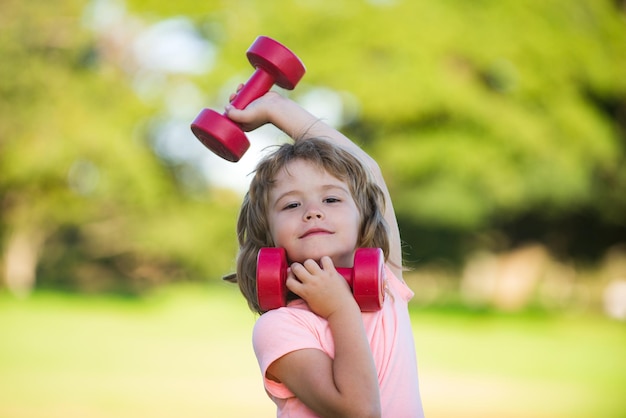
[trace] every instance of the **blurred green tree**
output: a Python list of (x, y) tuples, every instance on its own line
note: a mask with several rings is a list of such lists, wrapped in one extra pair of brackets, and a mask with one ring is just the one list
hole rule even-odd
[(156, 284), (177, 279), (217, 277), (230, 267), (234, 246), (232, 211), (235, 204), (233, 198), (224, 194), (204, 192), (202, 198), (186, 192), (176, 179), (180, 167), (163, 164), (147, 142), (149, 118), (155, 111), (154, 107), (141, 102), (131, 89), (124, 71), (103, 58), (104, 52), (91, 32), (81, 24), (84, 2), (69, 1), (28, 3), (9, 1), (2, 4), (0, 50), (4, 62), (0, 69), (0, 168), (0, 190), (1, 236), (5, 282), (16, 293), (29, 293), (36, 276), (40, 285), (87, 291), (110, 291), (137, 292)]
[[(206, 106), (221, 100), (251, 73), (243, 53), (258, 34), (270, 35), (292, 48), (304, 61), (309, 71), (293, 95), (298, 100), (324, 87), (342, 98), (342, 130), (363, 144), (380, 162), (388, 178), (411, 261), (442, 257), (461, 262), (466, 251), (477, 246), (512, 247), (526, 240), (542, 240), (558, 255), (598, 257), (613, 244), (626, 241), (626, 47), (624, 2), (587, 0), (440, 2), (390, 0), (244, 1), (213, 2), (142, 0), (112, 0), (37, 2), (6, 0), (0, 6), (0, 226), (4, 279), (9, 285), (27, 292), (36, 276), (40, 284), (88, 290), (116, 289), (135, 292), (155, 283), (184, 278), (214, 278), (229, 270), (236, 250), (234, 228), (239, 196), (207, 185), (194, 162), (160, 154), (154, 144), (166, 117), (158, 98), (171, 84), (199, 86)], [(125, 55), (142, 25), (183, 16), (216, 48), (214, 66), (199, 74), (156, 75), (139, 71)], [(116, 4), (128, 15), (128, 25), (98, 32), (84, 25), (85, 8)], [(137, 88), (140, 82), (152, 85), (150, 93)], [(195, 141), (189, 131), (179, 141)]]
[(259, 32), (278, 38), (297, 51), (310, 70), (295, 96), (321, 86), (337, 91), (345, 98), (345, 125), (341, 128), (360, 142), (380, 160), (387, 173), (407, 243), (412, 247), (410, 258), (424, 260), (443, 256), (460, 262), (467, 251), (481, 244), (504, 250), (530, 240), (541, 240), (558, 256), (595, 260), (610, 246), (626, 240), (626, 170), (625, 158), (626, 116), (626, 12), (623, 2), (586, 0), (442, 2), (388, 0), (300, 1), (245, 1), (213, 2), (200, 6), (190, 1), (178, 1), (175, 8), (158, 0), (130, 0), (130, 7), (137, 13), (157, 12), (164, 16), (183, 14), (191, 17), (224, 47), (216, 74), (226, 80), (243, 65), (242, 52)]

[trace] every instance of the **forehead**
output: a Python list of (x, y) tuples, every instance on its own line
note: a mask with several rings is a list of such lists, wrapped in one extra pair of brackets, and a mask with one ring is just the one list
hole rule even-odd
[(312, 162), (300, 159), (291, 161), (276, 173), (273, 183), (272, 191), (297, 187), (313, 187), (317, 185), (336, 186), (348, 189), (346, 182), (329, 173), (326, 169)]

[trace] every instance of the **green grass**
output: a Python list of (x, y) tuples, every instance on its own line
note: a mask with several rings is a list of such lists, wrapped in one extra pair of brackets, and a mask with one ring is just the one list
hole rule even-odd
[[(229, 285), (166, 289), (146, 299), (136, 300), (111, 297), (92, 297), (39, 293), (23, 301), (0, 293), (0, 418), (106, 417), (275, 417), (273, 405), (264, 393), (250, 341), (250, 333), (255, 319), (236, 290)], [(562, 316), (474, 314), (416, 309), (412, 312), (419, 360), (422, 396), (427, 417), (598, 417), (615, 418), (626, 417), (626, 324), (590, 316)]]
[(420, 312), (413, 317), (420, 366), (422, 394), (427, 414), (434, 417), (474, 416), (479, 417), (509, 417), (584, 418), (588, 417), (621, 418), (626, 416), (626, 325), (600, 317), (582, 316), (500, 315), (450, 315)]
[(250, 341), (250, 331), (255, 319), (235, 290), (216, 287), (213, 289), (180, 289), (170, 294), (160, 294), (144, 302), (111, 298), (90, 298), (44, 294), (20, 302), (3, 296), (0, 300), (0, 418), (40, 417), (145, 417), (272, 416), (274, 409), (263, 391)]

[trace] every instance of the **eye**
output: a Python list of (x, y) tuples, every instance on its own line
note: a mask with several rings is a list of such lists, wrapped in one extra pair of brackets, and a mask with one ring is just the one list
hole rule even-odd
[(325, 204), (326, 203), (336, 203), (341, 202), (341, 199), (340, 199), (336, 197), (328, 197), (323, 200)]
[(284, 205), (282, 210), (289, 210), (294, 209), (300, 206), (300, 203), (294, 202)]

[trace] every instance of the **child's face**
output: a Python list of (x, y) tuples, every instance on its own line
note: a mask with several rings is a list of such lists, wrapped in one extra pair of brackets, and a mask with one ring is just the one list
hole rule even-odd
[(322, 169), (306, 161), (296, 160), (289, 163), (276, 177), (274, 186), (270, 192), (269, 209), (268, 207), (270, 231), (276, 246), (285, 248), (290, 262), (302, 262), (308, 259), (319, 261), (322, 256), (330, 256), (336, 267), (352, 267), (354, 254), (360, 226), (360, 213), (346, 183), (332, 176)]

